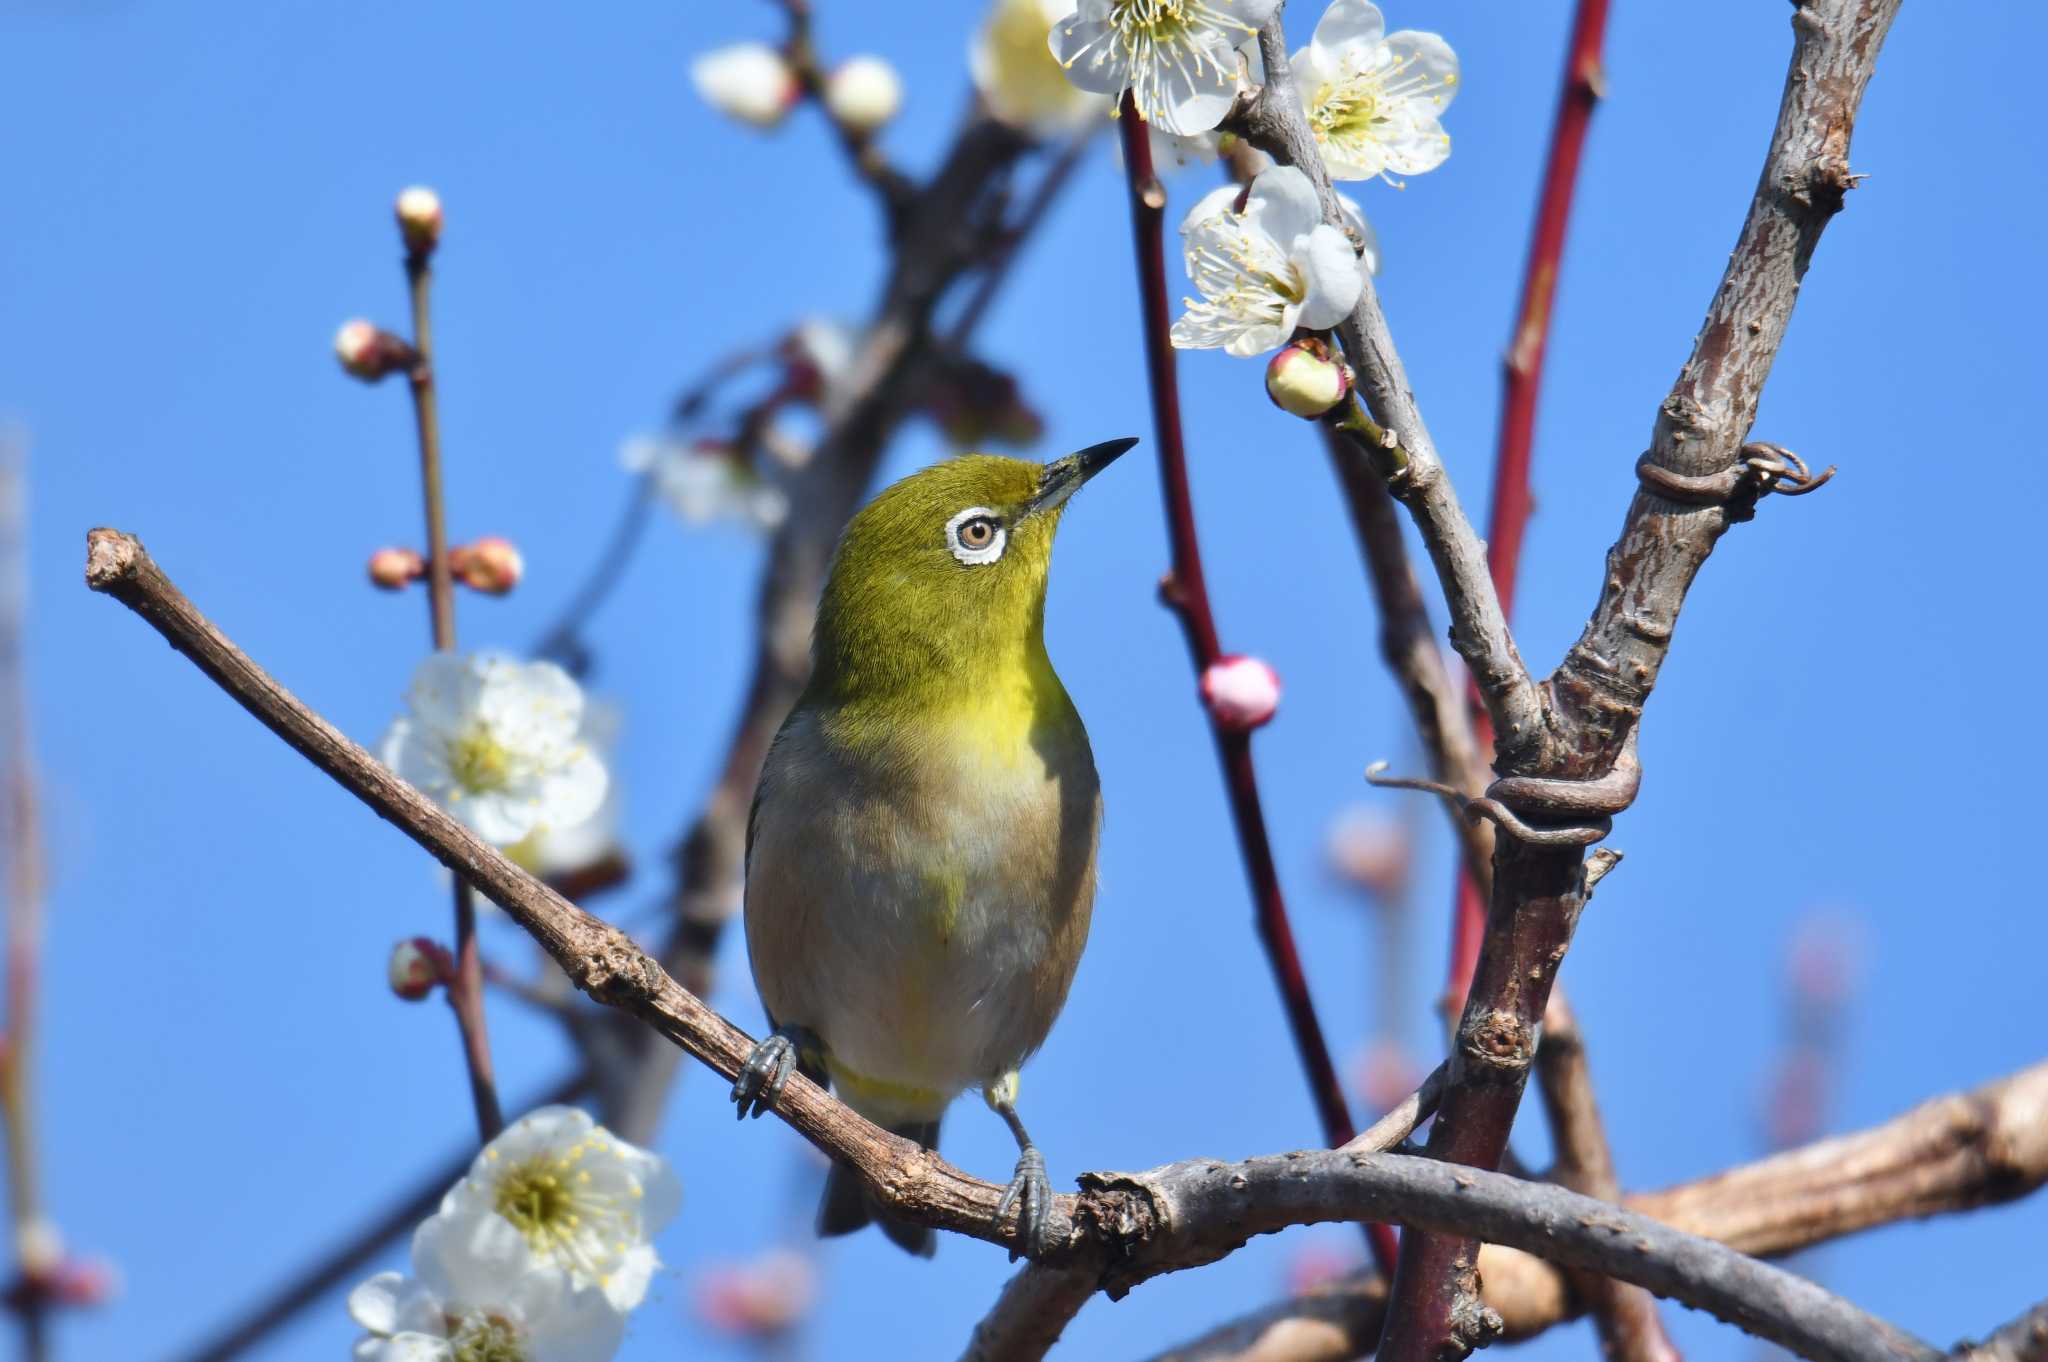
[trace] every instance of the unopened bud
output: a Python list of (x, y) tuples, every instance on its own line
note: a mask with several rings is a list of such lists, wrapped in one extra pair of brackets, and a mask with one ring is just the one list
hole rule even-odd
[(1200, 681), (1201, 698), (1216, 722), (1228, 731), (1247, 732), (1268, 723), (1276, 712), (1281, 693), (1280, 679), (1270, 665), (1255, 657), (1231, 655), (1221, 658), (1205, 670)]
[(354, 319), (343, 324), (336, 334), (334, 345), (337, 358), (346, 372), (363, 381), (373, 383), (410, 366), (414, 358), (412, 347), (401, 338), (379, 328), (366, 320)]
[(396, 591), (423, 577), (426, 572), (426, 563), (422, 556), (414, 550), (388, 546), (373, 552), (368, 563), (368, 576), (373, 585), (383, 590)]
[(503, 537), (485, 537), (468, 546), (458, 546), (449, 552), (450, 571), (459, 580), (473, 589), (487, 594), (502, 595), (509, 593), (523, 576), (523, 559), (517, 548)]
[(1268, 364), (1265, 387), (1274, 404), (1290, 414), (1311, 419), (1321, 416), (1343, 401), (1351, 389), (1350, 370), (1323, 340), (1310, 337), (1295, 341), (1279, 350)]
[(890, 122), (900, 109), (903, 95), (901, 80), (892, 66), (880, 57), (863, 55), (849, 59), (832, 72), (825, 86), (824, 101), (829, 113), (842, 125), (863, 132), (873, 132)]
[(392, 992), (405, 1001), (421, 1001), (428, 997), (435, 988), (453, 977), (454, 968), (452, 958), (446, 949), (430, 938), (416, 937), (398, 943), (393, 947), (388, 964), (388, 977)]
[(717, 111), (758, 128), (773, 128), (781, 122), (801, 94), (801, 88), (785, 57), (774, 48), (760, 42), (746, 42), (723, 47), (700, 55), (691, 65), (691, 78), (701, 97)]
[(411, 254), (420, 256), (431, 255), (437, 244), (443, 227), (443, 208), (437, 192), (424, 186), (414, 186), (401, 191), (395, 202), (395, 213), (404, 243)]
[(67, 1260), (48, 1278), (46, 1288), (51, 1299), (61, 1305), (73, 1308), (92, 1308), (106, 1304), (114, 1298), (119, 1288), (119, 1275), (111, 1263), (102, 1258), (73, 1258)]

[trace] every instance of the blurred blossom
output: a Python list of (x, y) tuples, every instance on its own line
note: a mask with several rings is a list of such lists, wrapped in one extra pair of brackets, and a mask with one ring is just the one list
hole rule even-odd
[(800, 96), (800, 87), (793, 71), (778, 49), (761, 42), (742, 42), (703, 53), (692, 62), (691, 78), (700, 96), (717, 111), (758, 128), (772, 128), (780, 123)]
[(383, 590), (399, 590), (425, 575), (427, 568), (423, 557), (414, 550), (396, 547), (388, 547), (374, 551), (368, 562), (368, 574), (372, 584)]
[(1360, 1270), (1365, 1264), (1356, 1249), (1339, 1246), (1327, 1238), (1316, 1237), (1306, 1243), (1292, 1255), (1287, 1264), (1287, 1290), (1292, 1297), (1313, 1294)]
[(1797, 1000), (1823, 1007), (1838, 1007), (1848, 1001), (1862, 970), (1863, 943), (1860, 919), (1845, 911), (1822, 911), (1807, 914), (1796, 927), (1788, 954), (1789, 983)]
[(1241, 188), (1225, 184), (1196, 203), (1182, 223), (1188, 273), (1201, 296), (1172, 327), (1172, 343), (1179, 348), (1221, 348), (1238, 357), (1261, 354), (1287, 342), (1298, 327), (1314, 330), (1331, 328), (1348, 315), (1364, 286), (1359, 259), (1342, 230), (1322, 222), (1320, 201), (1306, 175), (1292, 166), (1276, 166), (1255, 177), (1241, 209), (1235, 207)]
[(1450, 141), (1438, 119), (1457, 92), (1459, 72), (1456, 54), (1438, 34), (1406, 30), (1386, 36), (1381, 11), (1367, 0), (1338, 0), (1323, 13), (1310, 44), (1291, 59), (1296, 87), (1332, 179), (1365, 179), (1392, 174), (1420, 174), (1441, 165), (1449, 153)]
[(1243, 84), (1244, 64), (1238, 50), (1278, 7), (1278, 0), (1081, 0), (1076, 12), (1055, 25), (1048, 46), (1078, 88), (1118, 98), (1128, 88), (1140, 117), (1172, 134), (1192, 134), (1214, 129), (1228, 112)]
[(835, 69), (826, 81), (823, 98), (827, 109), (842, 125), (864, 132), (874, 132), (892, 121), (901, 108), (903, 93), (901, 79), (893, 67), (881, 57), (862, 55), (848, 59)]
[(415, 357), (408, 342), (362, 319), (350, 319), (339, 328), (334, 339), (335, 355), (346, 373), (368, 383), (374, 383), (409, 366)]
[(718, 1266), (705, 1271), (696, 1289), (696, 1311), (703, 1322), (719, 1332), (746, 1337), (772, 1337), (788, 1331), (810, 1310), (816, 1295), (816, 1272), (809, 1257), (784, 1248), (749, 1261)]
[(1034, 136), (1049, 137), (1078, 128), (1090, 118), (1106, 113), (1110, 104), (1104, 97), (1077, 89), (1048, 49), (1053, 26), (1074, 13), (1077, 0), (996, 0), (968, 47), (972, 78), (992, 116)]
[(622, 446), (621, 463), (628, 471), (652, 477), (656, 491), (686, 523), (696, 526), (727, 518), (759, 533), (778, 527), (788, 511), (785, 494), (763, 481), (733, 445), (711, 440), (684, 441), (669, 435), (632, 437)]
[(1412, 867), (1413, 850), (1411, 828), (1376, 805), (1354, 805), (1340, 812), (1332, 822), (1325, 844), (1331, 868), (1348, 881), (1371, 893), (1384, 903), (1398, 902), (1405, 896)]
[(448, 951), (430, 938), (414, 937), (397, 943), (393, 948), (387, 964), (387, 979), (392, 992), (403, 1001), (421, 1001), (430, 995), (436, 987), (453, 976), (453, 963)]
[(609, 783), (605, 768), (581, 737), (584, 702), (580, 687), (560, 668), (549, 662), (520, 663), (504, 655), (435, 653), (420, 663), (407, 694), (408, 713), (393, 722), (380, 747), (383, 762), (487, 840), (500, 845), (519, 841), (540, 826), (570, 826), (594, 815)]
[(855, 358), (859, 337), (854, 329), (833, 318), (814, 316), (802, 320), (784, 341), (781, 352), (789, 370), (788, 380), (795, 395), (823, 406), (850, 372)]
[(515, 545), (502, 537), (488, 536), (466, 546), (458, 546), (450, 550), (449, 559), (451, 573), (455, 578), (476, 591), (487, 594), (502, 595), (509, 593), (524, 576), (524, 559)]
[(1025, 400), (1014, 376), (971, 357), (956, 355), (935, 359), (921, 402), (955, 448), (974, 449), (992, 443), (1021, 448), (1035, 444), (1043, 433), (1043, 419)]
[(1369, 1109), (1377, 1116), (1391, 1110), (1414, 1093), (1424, 1076), (1401, 1045), (1390, 1038), (1383, 1037), (1373, 1041), (1354, 1061), (1352, 1067), (1354, 1085)]
[(445, 1300), (478, 1301), (505, 1284), (529, 1277), (564, 1277), (575, 1292), (593, 1287), (615, 1312), (630, 1311), (642, 1302), (659, 1261), (650, 1240), (679, 1210), (682, 1189), (663, 1158), (618, 1139), (578, 1108), (551, 1106), (538, 1109), (509, 1126), (478, 1155), (465, 1178), (446, 1195), (438, 1212), (420, 1226), (413, 1240), (414, 1269), (421, 1282)]
[(480, 1296), (452, 1299), (396, 1272), (383, 1272), (356, 1286), (347, 1299), (348, 1314), (367, 1333), (353, 1347), (354, 1362), (606, 1362), (615, 1355), (623, 1339), (623, 1316), (608, 1305), (600, 1291), (572, 1287), (563, 1273), (510, 1275)]

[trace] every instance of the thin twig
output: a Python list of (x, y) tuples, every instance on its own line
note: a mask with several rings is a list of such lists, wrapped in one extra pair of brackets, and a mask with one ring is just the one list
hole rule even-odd
[(2048, 1362), (2048, 1301), (2044, 1301), (1979, 1343), (1966, 1343), (1953, 1350), (1948, 1356), (1956, 1362)]
[[(1127, 175), (1140, 287), (1144, 348), (1171, 553), (1171, 568), (1160, 593), (1181, 623), (1198, 679), (1220, 660), (1222, 651), (1206, 587), (1190, 489), (1178, 391), (1176, 353), (1169, 337), (1170, 316), (1163, 248), (1165, 191), (1154, 172), (1147, 124), (1138, 116), (1133, 98), (1127, 92), (1118, 122)], [(1342, 1146), (1356, 1135), (1345, 1096), (1308, 991), (1269, 840), (1247, 731), (1227, 727), (1211, 715), (1210, 723), (1223, 769), (1232, 815), (1254, 899), (1255, 920), (1329, 1146)], [(1392, 1230), (1376, 1225), (1367, 1231), (1372, 1252), (1383, 1267), (1392, 1262), (1395, 1246)]]
[[(1200, 1159), (1137, 1173), (1088, 1175), (1079, 1196), (1056, 1196), (1050, 1217), (1054, 1248), (1046, 1261), (1093, 1262), (1105, 1290), (1116, 1297), (1153, 1276), (1217, 1261), (1255, 1235), (1310, 1222), (1388, 1220), (1538, 1251), (1555, 1261), (1622, 1277), (1700, 1308), (1820, 1362), (1934, 1362), (1936, 1351), (1820, 1288), (1715, 1244), (1558, 1188), (1418, 1157), (1328, 1150), (1299, 1152), (1229, 1163)], [(213, 626), (127, 535), (101, 528), (89, 535), (86, 583), (126, 604), (274, 733), (501, 907), (597, 1002), (630, 1013), (726, 1077), (736, 1074), (753, 1048), (752, 1039), (679, 985), (625, 934), (564, 900), (400, 779), (284, 689)], [(875, 1127), (798, 1072), (774, 1102), (773, 1111), (817, 1147), (856, 1171), (890, 1217), (1017, 1248), (1014, 1222), (995, 1216), (1002, 1189), (961, 1173), (928, 1149)]]
[(916, 190), (910, 179), (892, 165), (877, 143), (875, 130), (852, 125), (834, 115), (825, 97), (830, 74), (824, 67), (816, 51), (809, 0), (778, 0), (789, 22), (782, 53), (804, 94), (809, 97), (829, 124), (854, 173), (875, 191), (893, 233), (907, 216)]
[[(412, 311), (414, 360), (408, 376), (417, 426), (428, 553), (430, 622), (433, 647), (438, 651), (452, 651), (456, 645), (452, 564), (447, 544), (437, 394), (429, 302), (432, 244), (407, 250), (405, 262)], [(458, 1026), (480, 1139), (487, 1144), (502, 1129), (503, 1119), (497, 1095), (483, 1000), (482, 970), (476, 934), (475, 905), (472, 888), (458, 877), (452, 890), (456, 970), (445, 991)]]

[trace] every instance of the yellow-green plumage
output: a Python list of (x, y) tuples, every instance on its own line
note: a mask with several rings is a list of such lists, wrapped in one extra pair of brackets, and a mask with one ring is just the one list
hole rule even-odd
[[(1065, 998), (1089, 929), (1101, 800), (1086, 732), (1044, 649), (1043, 614), (1051, 548), (1066, 496), (1113, 453), (1078, 468), (972, 455), (927, 468), (880, 493), (846, 528), (819, 609), (810, 682), (767, 756), (750, 824), (745, 911), (752, 970), (773, 1023), (815, 1035), (824, 1069), (847, 1102), (878, 1123), (935, 1136), (937, 1116), (965, 1089), (1001, 1089), (1045, 1037)], [(1002, 536), (994, 557), (965, 543), (988, 528)]]

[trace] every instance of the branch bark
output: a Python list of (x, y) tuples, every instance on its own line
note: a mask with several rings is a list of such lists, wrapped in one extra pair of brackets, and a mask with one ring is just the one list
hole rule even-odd
[[(1879, 1126), (1822, 1141), (1662, 1191), (1627, 1196), (1622, 1204), (1663, 1223), (1759, 1257), (1788, 1255), (1861, 1230), (2016, 1200), (2048, 1183), (2048, 1062), (1973, 1090), (1934, 1098)], [(1197, 1339), (1160, 1355), (1159, 1362), (1344, 1362), (1371, 1352), (1386, 1316), (1386, 1282), (1377, 1274), (1363, 1271), (1307, 1297), (1283, 1301), (1217, 1327)], [(1479, 1255), (1484, 1300), (1503, 1317), (1504, 1339), (1525, 1339), (1579, 1315), (1585, 1308), (1556, 1268), (1518, 1251), (1489, 1245)]]
[(1961, 1345), (1948, 1355), (1957, 1362), (2048, 1362), (2048, 1301), (2044, 1301), (1979, 1343)]
[[(1057, 1250), (1044, 1261), (1088, 1263), (1112, 1298), (1157, 1274), (1215, 1262), (1255, 1235), (1310, 1222), (1379, 1220), (1533, 1249), (1559, 1262), (1630, 1280), (1703, 1309), (1819, 1362), (1934, 1362), (1936, 1351), (1812, 1284), (1696, 1237), (1564, 1190), (1424, 1158), (1334, 1150), (1282, 1154), (1230, 1164), (1198, 1159), (1135, 1174), (1088, 1174), (1081, 1195), (1056, 1197), (1051, 1219)], [(137, 539), (103, 528), (90, 534), (86, 583), (130, 607), (268, 728), (508, 912), (594, 1000), (634, 1015), (727, 1078), (735, 1074), (753, 1046), (750, 1038), (681, 987), (626, 935), (568, 902), (440, 810), (296, 699), (222, 635), (152, 562)], [(776, 1113), (820, 1149), (858, 1171), (891, 1217), (1005, 1244), (1014, 1230), (995, 1215), (1001, 1189), (960, 1172), (930, 1151), (870, 1124), (798, 1073), (775, 1104)]]

